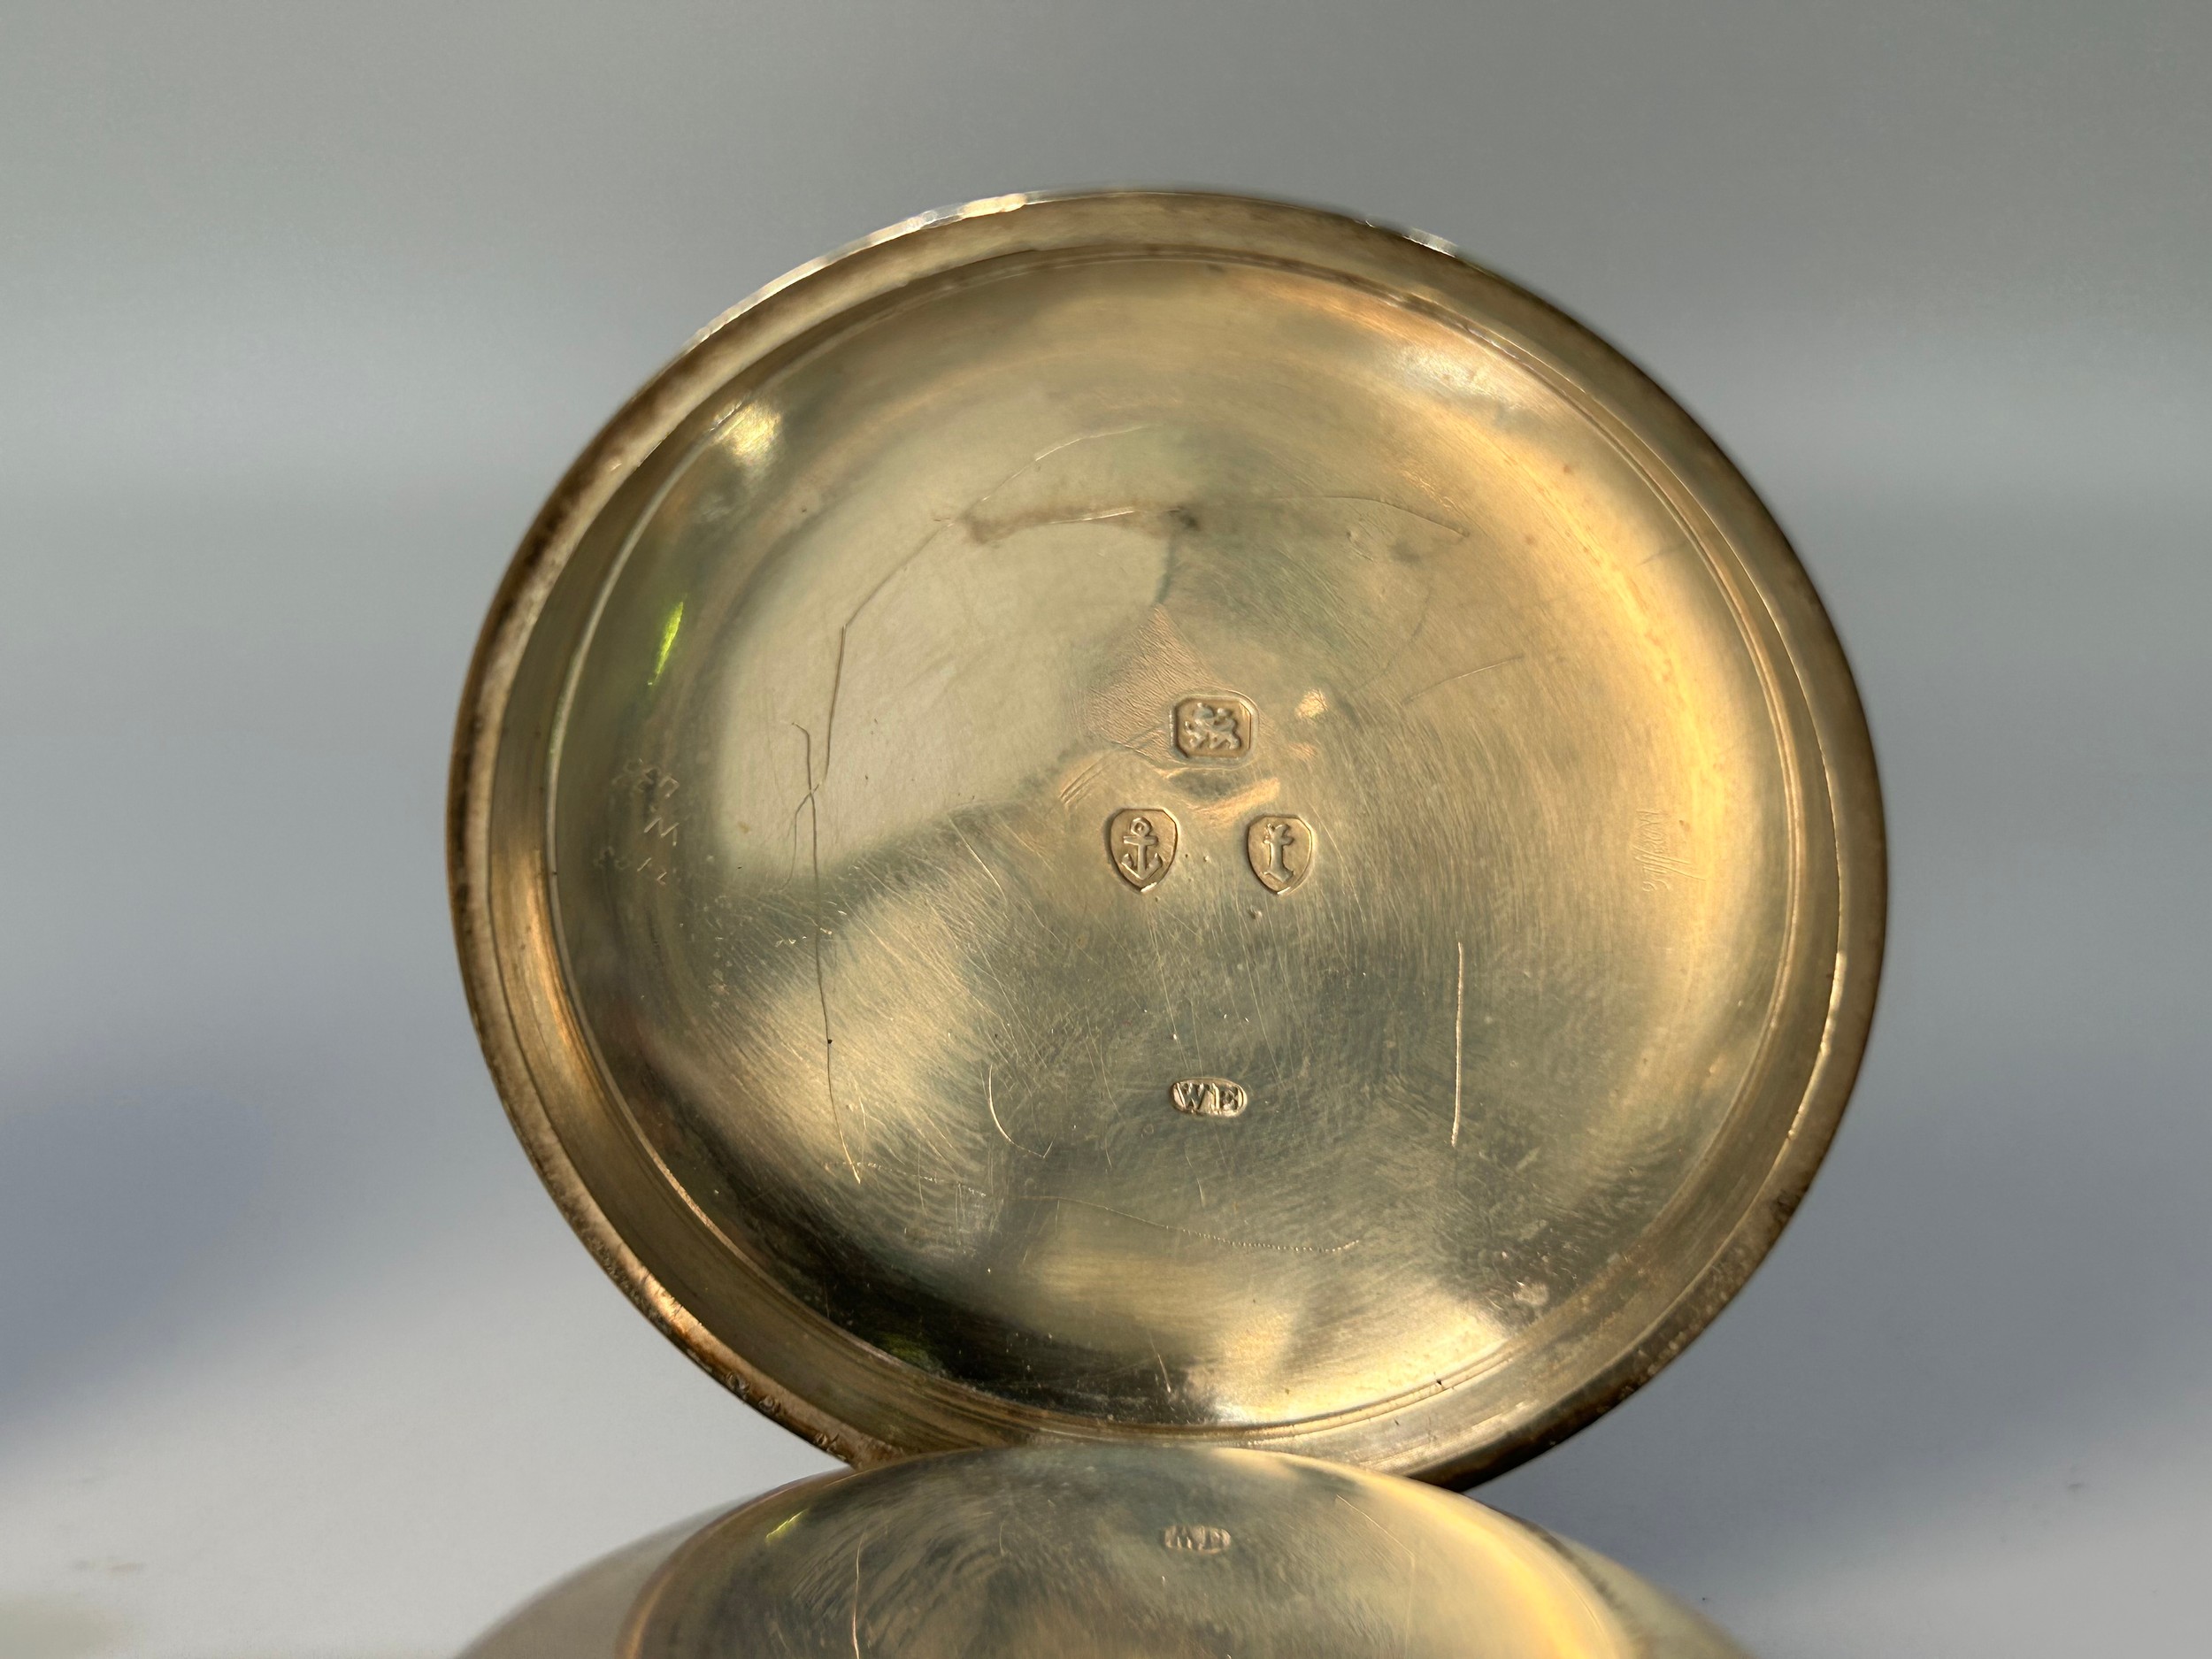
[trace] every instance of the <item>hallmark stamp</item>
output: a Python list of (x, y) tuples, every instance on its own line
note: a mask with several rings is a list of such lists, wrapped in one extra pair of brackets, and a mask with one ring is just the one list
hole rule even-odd
[(1192, 1078), (1175, 1082), (1170, 1092), (1172, 1102), (1178, 1110), (1192, 1116), (1216, 1118), (1232, 1118), (1242, 1115), (1248, 1103), (1248, 1094), (1240, 1085), (1223, 1078)]
[(1163, 1544), (1168, 1549), (1184, 1553), (1210, 1555), (1223, 1553), (1232, 1546), (1233, 1539), (1227, 1529), (1215, 1525), (1178, 1522), (1166, 1528), (1163, 1536)]
[(1109, 853), (1118, 874), (1140, 892), (1148, 890), (1164, 879), (1174, 863), (1179, 841), (1179, 827), (1172, 815), (1159, 808), (1133, 807), (1122, 809), (1110, 818), (1106, 833)]
[(1176, 704), (1173, 720), (1173, 746), (1186, 759), (1204, 764), (1233, 764), (1248, 759), (1253, 752), (1256, 722), (1256, 710), (1248, 700), (1230, 693), (1204, 693), (1186, 696)]
[(1247, 833), (1248, 857), (1255, 875), (1271, 893), (1281, 895), (1301, 886), (1311, 873), (1317, 848), (1314, 831), (1302, 818), (1294, 816), (1264, 816), (1251, 822)]

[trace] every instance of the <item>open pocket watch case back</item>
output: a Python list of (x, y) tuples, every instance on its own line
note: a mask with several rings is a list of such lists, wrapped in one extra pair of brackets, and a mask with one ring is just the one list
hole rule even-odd
[(1308, 208), (1214, 194), (1125, 191), (1002, 197), (910, 221), (788, 275), (711, 326), (619, 412), (557, 487), (499, 588), (465, 691), (453, 769), (450, 879), (464, 972), (485, 1051), (518, 1133), (562, 1210), (610, 1275), (688, 1356), (749, 1402), (854, 1465), (611, 1560), (488, 1639), (481, 1652), (659, 1655), (792, 1653), (1726, 1654), (1725, 1640), (1616, 1566), (1449, 1493), (1555, 1444), (1649, 1379), (1740, 1289), (1801, 1198), (1840, 1117), (1871, 1019), (1885, 911), (1881, 809), (1870, 746), (1845, 657), (1787, 541), (1740, 473), (1679, 406), (1586, 328), (1432, 240)]

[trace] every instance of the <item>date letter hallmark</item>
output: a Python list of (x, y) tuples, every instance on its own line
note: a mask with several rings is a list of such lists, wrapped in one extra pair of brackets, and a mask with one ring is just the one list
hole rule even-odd
[(1163, 1536), (1163, 1547), (1177, 1552), (1208, 1555), (1223, 1554), (1231, 1548), (1233, 1540), (1227, 1529), (1214, 1525), (1179, 1522), (1166, 1528)]
[(1159, 808), (1125, 808), (1113, 815), (1107, 826), (1108, 850), (1117, 873), (1140, 892), (1148, 890), (1165, 877), (1176, 859), (1179, 838), (1178, 823), (1171, 814)]
[(1249, 1102), (1246, 1089), (1230, 1079), (1217, 1078), (1193, 1078), (1176, 1082), (1171, 1089), (1171, 1099), (1178, 1110), (1191, 1116), (1213, 1118), (1233, 1118), (1242, 1115)]
[(1186, 696), (1175, 705), (1172, 736), (1175, 748), (1185, 759), (1203, 764), (1236, 764), (1249, 758), (1254, 750), (1256, 720), (1255, 708), (1248, 700), (1232, 693), (1204, 693)]
[(1247, 832), (1248, 857), (1255, 875), (1271, 894), (1283, 895), (1302, 885), (1310, 877), (1316, 859), (1317, 840), (1313, 829), (1303, 818), (1293, 816), (1265, 816), (1253, 821)]

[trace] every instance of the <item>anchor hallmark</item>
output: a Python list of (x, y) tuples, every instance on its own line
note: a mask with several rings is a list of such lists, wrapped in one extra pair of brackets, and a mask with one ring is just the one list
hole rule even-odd
[(1120, 810), (1109, 821), (1106, 834), (1109, 853), (1117, 872), (1137, 891), (1146, 891), (1164, 879), (1174, 863), (1179, 841), (1179, 826), (1173, 817), (1162, 808), (1134, 807)]

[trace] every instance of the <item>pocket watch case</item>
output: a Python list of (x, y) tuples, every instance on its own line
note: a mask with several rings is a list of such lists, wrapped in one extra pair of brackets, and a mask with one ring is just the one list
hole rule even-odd
[(466, 689), (453, 768), (450, 883), (465, 981), (487, 1056), (519, 1136), (564, 1212), (616, 1282), (693, 1359), (746, 1401), (862, 1470), (821, 1502), (1030, 1468), (1143, 1479), (1473, 1483), (1558, 1441), (1654, 1375), (1740, 1288), (1800, 1201), (1837, 1125), (1868, 1030), (1881, 947), (1884, 851), (1873, 758), (1848, 670), (1812, 588), (1757, 496), (1690, 416), (1586, 328), (1434, 242), (1311, 209), (1215, 195), (1110, 192), (1000, 198), (912, 220), (791, 274), (714, 324), (619, 412), (557, 488), (499, 589)]

